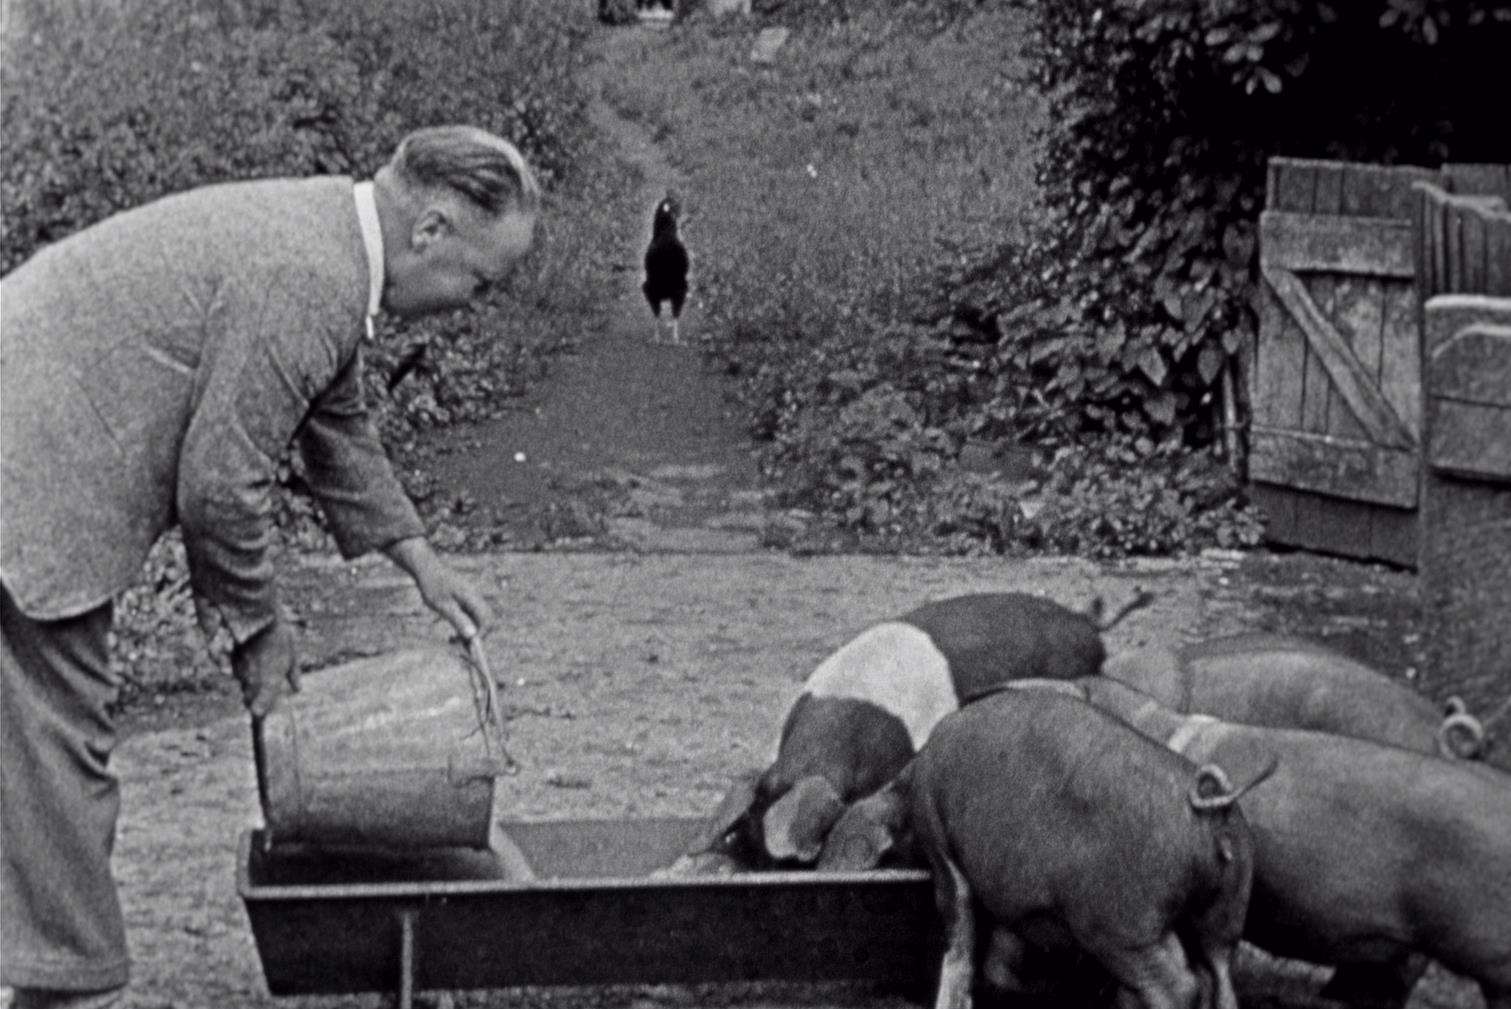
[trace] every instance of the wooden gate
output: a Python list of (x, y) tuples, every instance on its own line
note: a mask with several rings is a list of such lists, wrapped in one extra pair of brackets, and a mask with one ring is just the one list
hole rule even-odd
[(1418, 182), (1431, 182), (1449, 191), (1511, 193), (1511, 173), (1503, 166), (1449, 166), (1440, 171), (1411, 166), (1390, 167), (1277, 158), (1270, 161), (1266, 210), (1260, 224), (1262, 289), (1260, 336), (1248, 368), (1251, 417), (1249, 465), (1253, 499), (1267, 512), (1272, 542), (1406, 565), (1417, 563), (1423, 401), (1421, 383), (1421, 296), (1418, 285)]

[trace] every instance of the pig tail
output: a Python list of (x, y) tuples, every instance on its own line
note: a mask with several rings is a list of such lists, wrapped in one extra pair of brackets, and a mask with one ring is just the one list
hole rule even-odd
[(1227, 809), (1233, 805), (1247, 792), (1268, 778), (1278, 766), (1278, 757), (1271, 753), (1265, 766), (1252, 780), (1235, 790), (1223, 769), (1215, 763), (1201, 764), (1196, 771), (1196, 780), (1188, 794), (1188, 800), (1192, 808), (1199, 812)]
[(1511, 697), (1490, 716), (1482, 720), (1470, 713), (1462, 699), (1456, 695), (1448, 698), (1445, 707), (1446, 716), (1437, 731), (1436, 739), (1440, 755), (1448, 758), (1471, 759), (1482, 758), (1485, 754), (1490, 727), (1511, 711)]

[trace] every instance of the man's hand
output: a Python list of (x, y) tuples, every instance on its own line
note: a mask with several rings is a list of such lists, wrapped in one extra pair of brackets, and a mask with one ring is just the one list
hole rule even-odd
[(299, 672), (292, 627), (280, 616), (255, 635), (235, 648), (231, 657), (232, 670), (241, 686), (244, 703), (254, 720), (260, 720), (272, 711), (282, 696), (299, 691)]
[(488, 628), (494, 619), (491, 607), (472, 581), (456, 572), (439, 557), (424, 538), (412, 538), (399, 541), (387, 549), (387, 555), (411, 576), (427, 606), (449, 622), (463, 640), (470, 640)]

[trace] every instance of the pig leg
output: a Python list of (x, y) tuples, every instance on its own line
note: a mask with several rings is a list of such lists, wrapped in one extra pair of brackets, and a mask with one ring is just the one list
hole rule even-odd
[(972, 1009), (976, 937), (976, 926), (972, 892), (961, 870), (945, 855), (941, 853), (934, 868), (936, 905), (943, 921), (947, 944), (942, 963), (934, 1009)]
[(979, 970), (979, 993), (1008, 996), (1017, 999), (1006, 1004), (1023, 1009), (1022, 997), (1053, 1000), (1047, 1005), (1099, 1005), (1107, 1001), (1111, 986), (1098, 964), (1079, 949), (1046, 949), (1032, 943), (1016, 932), (997, 925), (991, 931)]
[(1231, 975), (1232, 947), (1224, 945), (1216, 948), (1202, 947), (1199, 952), (1202, 965), (1202, 1002), (1213, 1009), (1238, 1009), (1238, 1003)]
[(985, 985), (999, 992), (1017, 994), (1042, 994), (1046, 986), (1043, 977), (1036, 977), (1032, 962), (1033, 955), (1028, 946), (1016, 933), (999, 926), (992, 930), (981, 966), (981, 978)]
[(1099, 959), (1124, 990), (1119, 993), (1118, 1006), (1136, 1005), (1146, 1009), (1194, 1009), (1200, 993), (1200, 984), (1189, 966), (1184, 948), (1176, 934), (1167, 932), (1155, 945), (1135, 950), (1110, 950), (1099, 954)]
[(1425, 971), (1428, 962), (1426, 957), (1407, 954), (1385, 963), (1353, 964), (1340, 965), (1320, 992), (1321, 997), (1343, 1002), (1351, 1006), (1369, 1007), (1373, 1009), (1402, 1009), (1408, 1000), (1411, 990)]

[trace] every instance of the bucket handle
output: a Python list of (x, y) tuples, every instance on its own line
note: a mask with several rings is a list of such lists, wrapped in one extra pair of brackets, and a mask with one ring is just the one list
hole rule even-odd
[(469, 662), (468, 666), (473, 688), (473, 697), (479, 724), (478, 731), (483, 733), (487, 760), (482, 766), (466, 768), (463, 772), (467, 778), (494, 777), (500, 774), (518, 774), (519, 766), (506, 748), (502, 714), (496, 682), (493, 677), (481, 641), (481, 635), (475, 634), (465, 641)]

